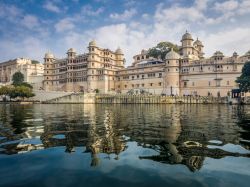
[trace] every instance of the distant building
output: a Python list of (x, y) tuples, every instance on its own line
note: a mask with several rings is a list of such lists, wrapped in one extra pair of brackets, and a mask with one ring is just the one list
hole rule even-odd
[(124, 66), (125, 60), (122, 51), (118, 48), (115, 52), (98, 47), (95, 41), (90, 42), (88, 47), (89, 52), (85, 54), (77, 55), (73, 48), (69, 49), (67, 53), (67, 57), (63, 59), (55, 59), (54, 55), (50, 53), (46, 54), (44, 60), (45, 65), (44, 78), (44, 86), (45, 90), (71, 91), (81, 91), (92, 92), (97, 89), (102, 93), (140, 93), (147, 92), (155, 94), (178, 95), (198, 95), (205, 96), (209, 95), (218, 96), (225, 96), (229, 94), (231, 90), (239, 86), (235, 83), (236, 78), (240, 76), (244, 63), (250, 60), (250, 51), (240, 57), (235, 51), (231, 57), (225, 57), (222, 52), (216, 51), (212, 57), (204, 59), (203, 44), (198, 38), (194, 41), (191, 34), (186, 32), (182, 37), (178, 53), (172, 50), (167, 53), (164, 61), (150, 57), (147, 50), (142, 50), (140, 54), (134, 56), (132, 65), (126, 68)]
[(37, 63), (31, 63), (33, 62), (29, 59), (21, 58), (17, 58), (15, 59), (0, 63), (0, 83), (3, 85), (7, 84), (7, 85), (12, 83), (12, 78), (13, 74), (19, 71), (24, 75), (24, 81), (31, 84), (35, 89), (42, 87), (42, 83), (43, 79), (44, 68), (43, 64)]

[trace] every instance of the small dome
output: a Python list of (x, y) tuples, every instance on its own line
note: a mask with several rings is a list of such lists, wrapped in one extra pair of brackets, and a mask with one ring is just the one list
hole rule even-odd
[(174, 48), (171, 48), (171, 51), (166, 54), (165, 58), (166, 60), (173, 59), (179, 59), (180, 57), (181, 56), (172, 49)]
[(148, 51), (144, 49), (142, 49), (141, 54), (144, 55), (148, 53)]
[(67, 52), (68, 53), (76, 53), (75, 49), (74, 48), (70, 48)]
[(46, 53), (44, 58), (53, 59), (54, 59), (54, 55), (52, 53), (48, 52)]
[(225, 55), (220, 51), (216, 51), (213, 56), (220, 57)]
[(186, 33), (182, 36), (182, 40), (193, 40), (192, 35), (186, 31)]
[(91, 40), (93, 41), (89, 42), (89, 46), (96, 46), (96, 41), (95, 40)]
[(197, 39), (194, 43), (194, 45), (201, 46), (203, 47), (203, 45), (201, 41), (197, 38)]
[(233, 56), (238, 56), (237, 52), (235, 52), (234, 51)]
[(123, 54), (123, 52), (120, 48), (119, 46), (115, 52), (117, 54)]

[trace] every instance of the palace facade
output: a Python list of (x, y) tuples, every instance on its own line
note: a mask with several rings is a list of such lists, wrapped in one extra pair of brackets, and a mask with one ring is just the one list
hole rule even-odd
[(7, 85), (12, 83), (12, 78), (13, 74), (19, 71), (24, 75), (24, 82), (30, 83), (33, 87), (33, 88), (38, 89), (44, 85), (42, 85), (44, 70), (44, 65), (40, 63), (32, 63), (32, 60), (23, 58), (17, 58), (15, 59), (0, 63), (0, 84), (3, 85)]
[(67, 57), (63, 59), (56, 59), (52, 53), (45, 53), (44, 64), (44, 80), (43, 84), (45, 90), (64, 91), (77, 91), (91, 92), (98, 91), (101, 93), (146, 93), (173, 95), (198, 95), (205, 96), (209, 95), (218, 96), (225, 96), (229, 94), (231, 90), (239, 86), (235, 83), (236, 78), (240, 76), (242, 68), (245, 62), (250, 61), (250, 50), (244, 55), (240, 56), (235, 52), (229, 57), (225, 57), (222, 52), (216, 51), (212, 57), (204, 58), (203, 43), (199, 40), (194, 41), (191, 34), (186, 32), (182, 37), (178, 53), (172, 50), (167, 53), (164, 61), (150, 57), (147, 50), (142, 50), (141, 53), (133, 57), (134, 61), (131, 66), (125, 67), (125, 61), (123, 51), (119, 48), (115, 51), (98, 47), (95, 41), (90, 42), (88, 48), (88, 53), (77, 55), (74, 49), (70, 48), (67, 52)]

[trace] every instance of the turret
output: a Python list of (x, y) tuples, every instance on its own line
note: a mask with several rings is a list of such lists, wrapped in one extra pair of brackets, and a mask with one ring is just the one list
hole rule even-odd
[(53, 83), (53, 68), (54, 70), (53, 63), (51, 63), (55, 60), (54, 55), (51, 53), (49, 52), (45, 54), (44, 59), (44, 77), (43, 86), (45, 90), (51, 90)]
[(182, 45), (181, 50), (181, 54), (184, 56), (192, 55), (193, 51), (193, 42), (192, 44), (193, 40), (192, 35), (186, 31), (186, 32), (182, 37), (181, 41)]
[(76, 51), (72, 48), (70, 48), (67, 52), (68, 58), (75, 58), (76, 54)]
[(49, 63), (53, 61), (55, 60), (53, 59), (55, 59), (53, 54), (49, 52), (47, 52), (44, 57), (44, 63)]
[(93, 41), (89, 42), (89, 46), (88, 49), (89, 47), (89, 52), (92, 53), (94, 53), (96, 51), (97, 45), (95, 40), (91, 40)]
[(171, 51), (166, 54), (165, 58), (166, 62), (165, 73), (166, 74), (165, 79), (165, 94), (170, 95), (179, 95), (179, 65), (180, 55), (177, 53), (172, 49), (171, 50)]
[(124, 61), (124, 56), (123, 52), (119, 46), (115, 52), (117, 59), (119, 64), (116, 65), (123, 66), (124, 66), (125, 60)]
[(195, 47), (196, 45), (196, 49), (197, 47), (199, 53), (198, 54), (199, 58), (203, 58), (204, 54), (203, 49), (204, 47), (201, 41), (197, 38), (197, 39), (193, 44)]

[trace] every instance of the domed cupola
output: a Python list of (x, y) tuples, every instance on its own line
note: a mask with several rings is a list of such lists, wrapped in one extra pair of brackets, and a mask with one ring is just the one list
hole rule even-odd
[(54, 59), (54, 55), (52, 53), (48, 52), (45, 54), (44, 60), (45, 59)]
[(76, 56), (76, 52), (75, 49), (71, 48), (67, 51), (68, 58), (69, 57), (70, 58), (71, 57), (75, 57)]
[(197, 39), (194, 43), (194, 45), (204, 47), (201, 41), (197, 38)]
[(173, 50), (173, 48), (171, 48), (171, 50), (166, 54), (165, 59), (168, 60), (175, 60), (180, 58), (180, 55)]
[(119, 46), (115, 52), (117, 54), (123, 54), (123, 52), (120, 48)]
[(91, 40), (93, 41), (89, 42), (89, 46), (97, 46), (96, 41), (95, 40)]
[(182, 40), (180, 41), (187, 40), (192, 40), (193, 41), (192, 35), (190, 33), (189, 34), (187, 30), (186, 33), (182, 36)]
[(238, 57), (238, 56), (237, 52), (234, 52), (233, 55), (233, 57)]
[(221, 51), (217, 51), (212, 55), (215, 57), (224, 57), (224, 55)]

